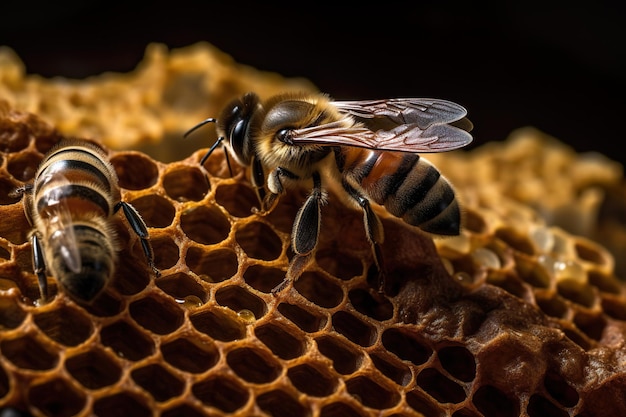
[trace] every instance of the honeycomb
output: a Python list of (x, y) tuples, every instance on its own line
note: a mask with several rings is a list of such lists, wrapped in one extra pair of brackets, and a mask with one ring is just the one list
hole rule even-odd
[[(12, 99), (0, 104), (0, 320), (0, 408), (35, 416), (308, 416), (332, 417), (373, 416), (626, 416), (626, 288), (616, 269), (616, 256), (590, 236), (604, 231), (607, 195), (622, 183), (621, 167), (600, 156), (580, 155), (536, 130), (519, 131), (505, 142), (429, 157), (455, 185), (464, 209), (464, 229), (459, 237), (434, 239), (380, 211), (387, 238), (382, 248), (390, 282), (387, 294), (378, 294), (371, 250), (365, 238), (361, 213), (343, 206), (331, 192), (323, 213), (321, 239), (312, 264), (293, 287), (275, 296), (270, 290), (282, 280), (292, 255), (288, 245), (293, 219), (308, 190), (288, 192), (273, 211), (261, 216), (254, 191), (242, 169), (229, 172), (220, 149), (200, 168), (205, 143), (179, 159), (166, 162), (144, 151), (121, 149), (108, 139), (107, 119), (92, 115), (93, 136), (77, 127), (60, 126), (19, 105), (28, 101), (14, 90)], [(102, 141), (118, 174), (124, 199), (138, 210), (147, 224), (161, 277), (155, 279), (146, 266), (141, 243), (120, 215), (117, 227), (123, 246), (114, 280), (91, 305), (77, 304), (50, 280), (51, 301), (40, 305), (37, 279), (32, 270), (29, 225), (21, 202), (8, 194), (31, 179), (44, 154), (62, 138), (76, 135)], [(158, 136), (178, 136), (206, 115), (167, 126)], [(135, 145), (149, 136), (152, 128), (139, 126), (123, 142)], [(133, 86), (138, 73), (111, 75), (109, 81)], [(39, 86), (29, 94), (60, 88), (58, 81), (34, 80)], [(89, 112), (78, 101), (73, 120), (87, 120)], [(206, 56), (206, 45), (177, 53)], [(100, 83), (101, 78), (70, 87), (82, 91)], [(239, 90), (240, 85), (231, 80), (223, 91)], [(614, 238), (614, 254), (625, 248)], [(137, 69), (150, 72), (151, 64)]]

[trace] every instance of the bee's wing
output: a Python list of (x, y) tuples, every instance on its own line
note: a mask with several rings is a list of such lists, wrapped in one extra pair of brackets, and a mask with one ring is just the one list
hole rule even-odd
[(72, 220), (71, 213), (66, 200), (58, 190), (62, 190), (62, 187), (71, 185), (69, 180), (59, 172), (54, 173), (46, 176), (42, 179), (41, 186), (49, 185), (51, 189), (47, 191), (47, 205), (46, 209), (48, 214), (48, 227), (51, 233), (49, 235), (50, 240), (56, 241), (55, 245), (60, 249), (61, 256), (70, 270), (76, 273), (80, 272), (82, 265), (77, 239), (72, 226)]
[(344, 121), (295, 130), (292, 139), (294, 143), (312, 143), (331, 146), (336, 145), (355, 146), (383, 150), (413, 152), (441, 152), (464, 147), (472, 141), (472, 137), (469, 133), (473, 126), (466, 117), (467, 113), (466, 109), (459, 105), (450, 101), (435, 99), (409, 98), (411, 99), (389, 99), (362, 101), (346, 101), (330, 102), (343, 113), (360, 123), (351, 124)]

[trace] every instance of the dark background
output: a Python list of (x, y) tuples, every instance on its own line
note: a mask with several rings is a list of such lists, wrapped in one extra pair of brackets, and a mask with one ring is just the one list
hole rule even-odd
[(24, 62), (28, 73), (79, 78), (107, 71), (131, 71), (142, 58), (148, 42), (162, 42), (173, 48), (187, 46), (204, 39), (232, 56), (237, 62), (284, 75), (309, 78), (319, 89), (338, 99), (426, 96), (450, 99), (466, 106), (475, 125), (473, 147), (492, 140), (503, 140), (514, 128), (533, 126), (570, 144), (580, 151), (596, 150), (626, 164), (624, 120), (626, 116), (626, 15), (622, 9), (599, 2), (583, 5), (579, 2), (554, 3), (532, 0), (520, 2), (484, 2), (479, 6), (470, 2), (384, 2), (374, 6), (364, 2), (354, 7), (313, 2), (282, 4), (227, 2), (193, 2), (182, 0), (159, 4), (132, 3), (121, 5), (111, 2), (92, 1), (75, 4), (66, 1), (43, 3), (12, 2), (3, 6), (0, 27), (0, 44), (12, 47)]

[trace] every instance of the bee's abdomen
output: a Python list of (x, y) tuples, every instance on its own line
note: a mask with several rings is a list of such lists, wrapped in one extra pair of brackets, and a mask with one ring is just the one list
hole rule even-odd
[(113, 209), (112, 204), (113, 194), (119, 193), (116, 175), (109, 163), (105, 160), (105, 156), (91, 147), (78, 145), (69, 145), (60, 147), (51, 153), (42, 163), (35, 178), (34, 197), (34, 207), (43, 219), (47, 217), (47, 209), (57, 204), (64, 204), (74, 218), (98, 216), (107, 217), (111, 215)]
[(406, 222), (428, 232), (443, 235), (457, 235), (460, 229), (460, 210), (452, 187), (436, 168), (417, 154), (376, 151), (345, 147), (342, 151), (344, 164), (342, 169), (355, 180), (373, 201), (384, 206), (389, 213), (402, 219)]
[(55, 275), (71, 295), (83, 301), (90, 301), (102, 290), (111, 277), (114, 270), (116, 258), (116, 252), (112, 243), (114, 238), (106, 225), (96, 223), (92, 224), (85, 223), (71, 226), (76, 237), (81, 261), (80, 271), (76, 272), (69, 269), (61, 254), (56, 252), (61, 251), (62, 247), (50, 247), (53, 253), (52, 270)]

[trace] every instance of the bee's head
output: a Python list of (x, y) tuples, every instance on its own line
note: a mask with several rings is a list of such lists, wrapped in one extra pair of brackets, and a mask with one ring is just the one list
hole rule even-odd
[(223, 135), (228, 141), (228, 146), (239, 164), (243, 165), (248, 165), (251, 161), (254, 150), (250, 135), (249, 129), (251, 120), (260, 106), (259, 97), (254, 93), (248, 93), (240, 98), (236, 99), (226, 106), (217, 122), (217, 128), (218, 134)]

